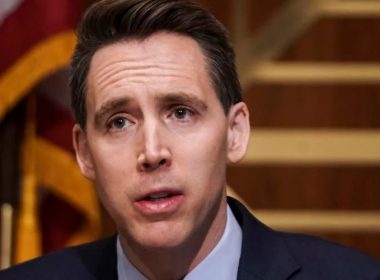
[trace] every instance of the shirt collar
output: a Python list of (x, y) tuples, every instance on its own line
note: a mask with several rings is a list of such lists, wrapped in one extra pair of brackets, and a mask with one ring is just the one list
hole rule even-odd
[[(185, 276), (184, 280), (209, 279), (214, 279), (227, 280), (236, 279), (237, 275), (242, 243), (242, 232), (240, 227), (229, 206), (227, 206), (227, 220), (224, 232), (220, 240), (210, 253), (192, 270)], [(117, 239), (117, 259), (118, 279), (121, 280), (131, 279), (136, 280), (147, 280), (129, 261), (123, 252), (120, 242), (119, 237)]]

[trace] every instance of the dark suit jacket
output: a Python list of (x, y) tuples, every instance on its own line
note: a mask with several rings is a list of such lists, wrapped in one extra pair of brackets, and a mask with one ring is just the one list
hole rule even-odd
[[(229, 198), (228, 202), (243, 231), (243, 242), (238, 274), (238, 280), (283, 280), (287, 279), (298, 280), (380, 280), (380, 262), (357, 252), (330, 242), (313, 237), (297, 234), (291, 234), (274, 231), (261, 223), (249, 213), (245, 207), (236, 200)], [(0, 273), (0, 280), (16, 279), (21, 280), (69, 280), (78, 279), (82, 280), (99, 279), (110, 280), (117, 279), (116, 256), (116, 238), (112, 237), (103, 240), (76, 247), (69, 248), (52, 253), (42, 257), (11, 268)]]

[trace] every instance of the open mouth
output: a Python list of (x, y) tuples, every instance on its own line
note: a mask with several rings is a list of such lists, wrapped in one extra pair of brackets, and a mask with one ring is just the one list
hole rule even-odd
[(135, 202), (135, 205), (139, 211), (145, 215), (154, 215), (154, 216), (158, 215), (173, 213), (178, 210), (181, 206), (184, 200), (184, 194), (178, 191), (168, 190), (163, 190), (159, 191), (153, 192), (147, 194), (143, 196)]
[(150, 201), (154, 202), (159, 201), (161, 200), (170, 198), (176, 195), (178, 195), (172, 192), (162, 192), (160, 193), (152, 194), (144, 197), (143, 200)]

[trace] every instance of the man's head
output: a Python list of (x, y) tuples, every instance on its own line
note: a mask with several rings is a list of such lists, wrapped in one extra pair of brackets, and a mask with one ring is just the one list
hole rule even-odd
[[(226, 73), (233, 73), (232, 78), (236, 79), (232, 51), (222, 29), (209, 14), (186, 1), (141, 0), (104, 1), (91, 8), (84, 18), (81, 29), (98, 47), (91, 51), (91, 56), (79, 59), (84, 39), (80, 39), (74, 59), (73, 93), (74, 105), (86, 106), (79, 110), (78, 122), (82, 121), (80, 114), (85, 113), (85, 123), (74, 125), (73, 138), (78, 163), (83, 174), (95, 182), (100, 199), (116, 223), (124, 249), (135, 265), (144, 271), (144, 266), (138, 266), (139, 262), (148, 262), (147, 252), (165, 252), (185, 267), (177, 266), (181, 274), (205, 257), (219, 239), (223, 231), (226, 218), (225, 172), (227, 162), (235, 162), (241, 159), (245, 153), (249, 136), (248, 107), (240, 99), (240, 89), (237, 81), (227, 81)], [(172, 30), (157, 27), (143, 36), (138, 32), (143, 21), (142, 30), (148, 25), (154, 28), (155, 22), (171, 26)], [(124, 29), (136, 31), (132, 37), (109, 40), (109, 36), (121, 33)], [(211, 40), (207, 50), (193, 34)], [(86, 71), (75, 74), (76, 63), (88, 64)], [(215, 63), (208, 53), (217, 53), (225, 60)], [(173, 32), (175, 27), (182, 25), (189, 33)], [(157, 264), (157, 254), (149, 266)], [(214, 71), (223, 73), (215, 79)], [(106, 34), (95, 40), (95, 34)], [(81, 102), (77, 97), (86, 93)], [(223, 98), (217, 92), (218, 88), (223, 92)], [(221, 44), (227, 51), (218, 50)], [(133, 12), (124, 9), (134, 7)], [(129, 22), (126, 27), (120, 22)], [(195, 26), (191, 27), (193, 17)], [(82, 75), (81, 83), (77, 80)], [(220, 71), (218, 65), (225, 70)]]
[(95, 52), (105, 46), (120, 41), (136, 39), (143, 39), (155, 33), (162, 31), (172, 32), (190, 37), (198, 43), (207, 61), (207, 66), (214, 88), (226, 114), (229, 110), (230, 106), (242, 100), (240, 84), (236, 73), (234, 52), (224, 27), (207, 11), (186, 0), (104, 0), (95, 4), (87, 11), (78, 29), (78, 43), (73, 56), (71, 77), (72, 103), (77, 122), (85, 129), (86, 123), (86, 99), (87, 77), (91, 61)]

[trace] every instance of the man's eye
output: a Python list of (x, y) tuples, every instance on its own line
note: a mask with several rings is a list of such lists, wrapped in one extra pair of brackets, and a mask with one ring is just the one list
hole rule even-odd
[(186, 108), (176, 108), (173, 112), (173, 114), (175, 118), (180, 120), (184, 120), (192, 116), (194, 113), (190, 110)]
[(108, 126), (111, 129), (119, 129), (117, 130), (123, 129), (131, 125), (131, 123), (125, 118), (124, 118), (118, 117), (120, 118), (116, 118), (111, 121)]

